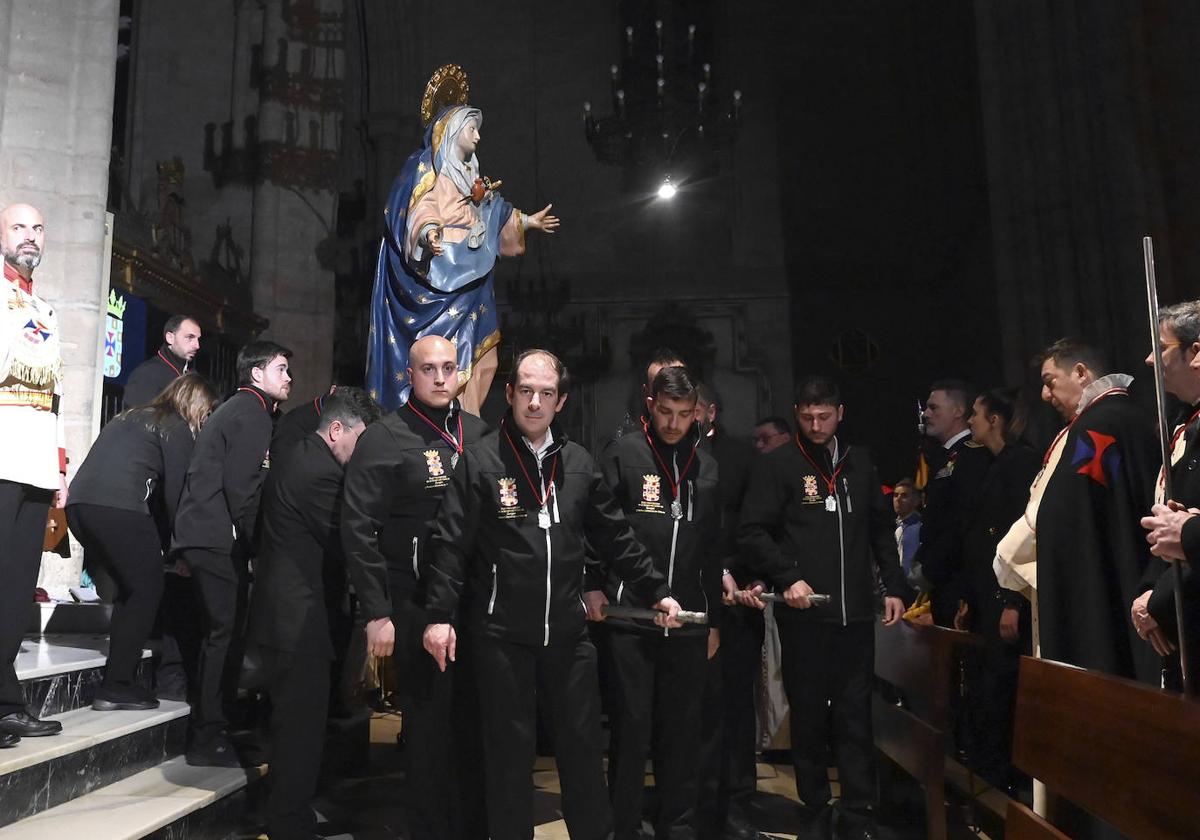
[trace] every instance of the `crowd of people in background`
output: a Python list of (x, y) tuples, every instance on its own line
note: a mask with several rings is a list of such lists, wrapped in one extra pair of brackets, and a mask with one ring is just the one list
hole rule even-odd
[[(982, 776), (1001, 789), (1016, 787), (1010, 745), (1018, 657), (1026, 652), (1179, 690), (1181, 680), (1170, 561), (1199, 557), (1200, 302), (1164, 308), (1159, 330), (1166, 389), (1188, 408), (1171, 444), (1175, 499), (1165, 499), (1153, 423), (1129, 396), (1130, 375), (1113, 370), (1101, 349), (1077, 339), (1058, 340), (1038, 357), (1043, 399), (1059, 412), (1065, 426), (1041, 458), (1022, 438), (1028, 409), (1017, 389), (977, 389), (951, 378), (933, 383), (924, 412), (926, 445), (911, 477), (884, 488), (869, 449), (840, 433), (847, 409), (832, 379), (806, 376), (795, 392), (794, 418), (764, 417), (749, 443), (724, 432), (720, 398), (670, 349), (647, 359), (641, 404), (596, 456), (569, 438), (559, 418), (571, 391), (569, 370), (550, 350), (530, 349), (515, 358), (505, 389), (508, 411), (494, 428), (461, 409), (457, 349), (440, 336), (422, 337), (409, 348), (408, 400), (387, 414), (360, 388), (336, 386), (279, 419), (291, 389), (288, 348), (270, 341), (250, 342), (237, 358), (238, 388), (223, 400), (190, 366), (202, 339), (196, 318), (168, 320), (163, 347), (131, 376), (125, 411), (106, 424), (67, 488), (59, 409), (62, 377), (54, 310), (31, 291), (44, 234), (38, 211), (19, 204), (0, 213), (9, 320), (0, 375), (0, 434), (23, 445), (0, 461), (0, 593), (0, 746), (62, 730), (25, 709), (13, 669), (48, 507), (63, 506), (90, 568), (112, 580), (111, 649), (93, 709), (152, 709), (162, 696), (186, 696), (193, 705), (186, 759), (192, 765), (236, 767), (248, 760), (229, 732), (246, 648), (255, 648), (270, 699), (268, 824), (272, 838), (315, 837), (313, 809), (335, 661), (347, 659), (355, 617), (364, 629), (366, 654), (390, 658), (406, 742), (409, 837), (526, 839), (533, 835), (532, 772), (541, 713), (556, 757), (565, 822), (572, 838), (638, 838), (646, 815), (657, 838), (756, 838), (753, 808), (763, 650), (775, 651), (787, 705), (802, 836), (871, 837), (878, 796), (870, 711), (877, 627), (906, 620), (977, 632), (984, 643), (966, 667), (960, 751)], [(158, 618), (163, 639), (157, 686), (139, 683), (138, 666)], [(189, 670), (179, 650), (188, 634), (198, 639), (199, 661)], [(652, 758), (658, 795), (651, 806), (644, 794), (646, 757)], [(180, 599), (194, 599), (195, 627), (180, 629)], [(1197, 584), (1189, 566), (1182, 579), (1193, 606)], [(1187, 633), (1200, 621), (1194, 606), (1183, 614)], [(602, 719), (611, 730), (605, 771)], [(838, 766), (836, 806), (828, 758)]]

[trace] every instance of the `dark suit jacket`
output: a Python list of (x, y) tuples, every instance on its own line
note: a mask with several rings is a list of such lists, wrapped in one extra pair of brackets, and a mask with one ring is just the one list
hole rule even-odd
[(314, 434), (293, 445), (278, 457), (264, 485), (261, 506), (261, 537), (250, 611), (249, 637), (261, 645), (284, 651), (300, 651), (315, 658), (334, 659), (326, 608), (326, 578), (345, 577), (339, 535), (341, 496), (344, 471), (323, 439)]
[(131, 374), (124, 389), (123, 397), (124, 407), (129, 408), (148, 404), (168, 385), (189, 369), (186, 360), (178, 358), (165, 343), (156, 353), (139, 364)]
[(252, 554), (261, 487), (270, 466), (269, 449), (273, 426), (273, 401), (253, 386), (244, 386), (216, 409), (203, 427), (196, 441), (176, 516), (173, 547), (177, 549), (200, 547), (231, 552), (236, 541), (245, 554)]

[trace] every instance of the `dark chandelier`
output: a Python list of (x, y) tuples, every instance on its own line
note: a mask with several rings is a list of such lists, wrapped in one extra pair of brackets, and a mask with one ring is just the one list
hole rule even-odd
[[(641, 172), (662, 181), (659, 195), (673, 194), (672, 176), (697, 177), (717, 171), (718, 153), (729, 146), (736, 136), (742, 103), (741, 90), (725, 91), (711, 57), (711, 28), (691, 21), (674, 22), (659, 16), (650, 22), (648, 14), (624, 16), (621, 60), (609, 67), (611, 114), (599, 116), (589, 101), (583, 104), (585, 136), (599, 162)], [(627, 4), (630, 9), (643, 4)]]

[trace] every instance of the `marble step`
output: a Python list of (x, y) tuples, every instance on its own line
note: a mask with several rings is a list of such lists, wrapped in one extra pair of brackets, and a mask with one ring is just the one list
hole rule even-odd
[(32, 603), (26, 632), (33, 634), (53, 633), (60, 634), (104, 634), (108, 633), (112, 610), (112, 605), (104, 602), (84, 603), (50, 603)]
[(0, 829), (0, 840), (133, 840), (137, 838), (187, 838), (191, 840), (215, 840), (229, 836), (240, 822), (246, 805), (245, 793), (248, 783), (261, 778), (262, 768), (211, 768), (191, 767), (179, 756), (142, 772)]
[(14, 747), (0, 750), (0, 826), (7, 825), (74, 799), (148, 769), (182, 753), (185, 743), (189, 706), (183, 702), (164, 701), (155, 710), (95, 712), (90, 709), (77, 709), (51, 717), (63, 723), (63, 732), (56, 736), (23, 739)]
[[(102, 682), (108, 649), (108, 636), (101, 634), (53, 634), (24, 637), (15, 664), (17, 677), (21, 684), (26, 704), (30, 711), (42, 717), (90, 706), (97, 686)], [(150, 651), (144, 651), (136, 682), (143, 686), (150, 687)]]

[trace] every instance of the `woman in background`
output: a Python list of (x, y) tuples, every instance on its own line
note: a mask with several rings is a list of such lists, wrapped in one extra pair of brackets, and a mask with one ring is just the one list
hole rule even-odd
[(973, 441), (988, 448), (994, 456), (973, 509), (967, 516), (963, 546), (966, 610), (955, 625), (981, 634), (986, 643), (968, 667), (968, 760), (978, 774), (1002, 791), (1011, 788), (1014, 781), (1011, 768), (1011, 736), (1019, 656), (1030, 647), (1030, 607), (1024, 596), (999, 586), (992, 565), (998, 542), (1019, 517), (1023, 517), (1031, 483), (1042, 463), (1036, 452), (1020, 438), (1025, 426), (1026, 408), (1018, 389), (994, 389), (977, 396), (968, 422)]

